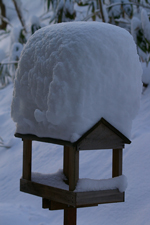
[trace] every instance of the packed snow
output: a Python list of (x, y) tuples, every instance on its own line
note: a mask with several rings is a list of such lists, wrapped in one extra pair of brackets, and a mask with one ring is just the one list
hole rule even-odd
[[(95, 191), (106, 190), (115, 189), (119, 189), (120, 192), (124, 192), (126, 190), (127, 186), (127, 179), (125, 175), (122, 175), (117, 177), (105, 179), (93, 179), (85, 178), (79, 179), (76, 187), (75, 192)], [(64, 182), (66, 179), (65, 175), (63, 174), (63, 170), (58, 170), (56, 173), (50, 174), (32, 173), (32, 181), (35, 182), (46, 185), (58, 188), (60, 188), (65, 190), (69, 190), (69, 186)]]
[[(134, 120), (132, 129), (131, 144), (125, 147), (123, 157), (123, 173), (127, 176), (128, 184), (125, 194), (125, 203), (106, 204), (100, 205), (97, 207), (92, 207), (80, 209), (77, 210), (77, 224), (80, 225), (103, 224), (120, 225), (150, 225), (150, 216), (149, 212), (150, 206), (150, 197), (149, 193), (150, 181), (149, 177), (150, 171), (150, 153), (149, 149), (150, 143), (150, 87), (148, 86), (141, 96), (141, 106), (138, 115)], [(10, 109), (12, 98), (13, 86), (12, 84), (0, 91), (0, 135), (3, 139), (5, 144), (11, 141), (11, 145), (9, 149), (0, 147), (0, 225), (47, 225), (52, 224), (59, 225), (63, 224), (63, 211), (50, 211), (42, 208), (42, 202), (41, 198), (35, 196), (20, 192), (19, 187), (19, 181), (22, 171), (22, 143), (21, 139), (12, 137), (15, 131), (15, 125), (10, 116)], [(106, 179), (111, 177), (111, 167), (112, 161), (111, 154), (111, 150), (104, 150), (98, 151), (84, 151), (80, 152), (80, 179), (88, 178), (91, 179)], [(42, 174), (55, 174), (58, 169), (63, 167), (63, 162), (62, 158), (63, 154), (62, 147), (57, 145), (48, 144), (48, 143), (33, 142), (32, 169), (33, 173)]]
[(113, 189), (119, 189), (120, 192), (124, 192), (126, 190), (127, 186), (127, 179), (125, 175), (123, 175), (116, 177), (112, 178), (97, 180), (95, 178), (95, 180), (87, 178), (79, 179), (78, 184), (77, 182), (77, 186), (75, 190), (76, 191), (78, 192), (91, 191), (108, 190)]
[(69, 186), (63, 181), (67, 179), (66, 178), (64, 174), (63, 175), (63, 170), (58, 170), (56, 173), (48, 174), (34, 173), (36, 172), (32, 173), (32, 181), (38, 183), (54, 187), (59, 188), (66, 190), (69, 190)]
[(132, 121), (137, 114), (140, 102), (141, 86), (141, 75), (142, 71), (134, 42), (132, 37), (128, 32), (121, 28), (109, 24), (105, 24), (98, 22), (73, 22), (71, 23), (65, 23), (57, 24), (45, 27), (39, 30), (29, 39), (22, 52), (16, 76), (15, 83), (12, 106), (12, 115), (17, 127), (16, 132), (24, 134), (34, 134), (40, 137), (48, 137), (66, 140), (74, 142), (84, 133), (103, 117), (127, 137), (130, 137), (130, 133)]

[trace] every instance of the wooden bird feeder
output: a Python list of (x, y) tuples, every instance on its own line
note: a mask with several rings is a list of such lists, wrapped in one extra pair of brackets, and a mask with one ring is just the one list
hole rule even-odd
[[(68, 141), (61, 140), (50, 138), (43, 138), (30, 134), (24, 134), (16, 133), (15, 136), (23, 139), (23, 172), (22, 177), (20, 181), (20, 190), (27, 193), (42, 197), (43, 201), (43, 208), (47, 208), (53, 210), (64, 209), (64, 225), (76, 225), (76, 212), (77, 208), (84, 207), (97, 206), (98, 204), (120, 202), (124, 202), (124, 192), (122, 193), (117, 189), (95, 191), (75, 192), (76, 185), (79, 179), (79, 150), (93, 150), (108, 149), (112, 149), (112, 177), (122, 175), (122, 157), (123, 149), (125, 144), (129, 144), (132, 142), (127, 138), (114, 127), (103, 118), (101, 118), (99, 122), (96, 124), (89, 130), (79, 139), (76, 142), (72, 143)], [(31, 178), (32, 150), (32, 140), (36, 141), (52, 143), (62, 145), (64, 146), (63, 171), (67, 179), (67, 182), (69, 186), (68, 190), (63, 189), (35, 182), (33, 182)]]

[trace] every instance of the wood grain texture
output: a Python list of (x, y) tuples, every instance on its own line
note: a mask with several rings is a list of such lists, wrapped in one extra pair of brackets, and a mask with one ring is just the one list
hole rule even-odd
[(88, 134), (87, 135), (84, 139), (79, 140), (78, 143), (78, 150), (89, 150), (104, 149), (121, 148), (122, 148), (124, 147), (124, 143), (122, 138), (115, 133), (104, 124), (102, 123), (100, 123), (93, 131)]
[(61, 189), (49, 186), (34, 182), (22, 179), (20, 181), (20, 191), (34, 195), (44, 198), (48, 199), (62, 203), (74, 206), (76, 196), (74, 192), (71, 192)]
[(123, 202), (124, 200), (124, 193), (120, 193), (118, 189), (114, 189), (114, 190), (95, 191), (87, 192), (82, 192), (76, 193), (76, 205), (78, 206), (88, 204), (101, 204), (108, 203)]
[(107, 203), (119, 202), (123, 202), (124, 200), (124, 193), (120, 193), (118, 189), (110, 190), (99, 191), (81, 192), (76, 192), (68, 191), (41, 184), (26, 180), (22, 179), (20, 181), (20, 190), (26, 193), (32, 194), (40, 197), (54, 201), (71, 206), (76, 208), (79, 207), (87, 206), (92, 205)]

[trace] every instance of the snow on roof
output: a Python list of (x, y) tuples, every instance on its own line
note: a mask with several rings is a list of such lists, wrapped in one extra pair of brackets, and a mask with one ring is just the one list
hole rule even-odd
[(12, 117), (16, 124), (16, 132), (23, 134), (34, 134), (40, 137), (48, 137), (66, 140), (73, 142), (77, 140), (84, 133), (92, 127), (102, 117), (104, 118), (126, 136), (130, 138), (130, 133), (132, 121), (136, 115), (140, 104), (141, 84), (141, 76), (142, 72), (135, 46), (132, 36), (124, 29), (108, 24), (97, 22), (71, 22), (52, 25), (43, 28), (39, 30), (32, 35), (23, 49), (16, 75), (14, 89), (12, 105)]

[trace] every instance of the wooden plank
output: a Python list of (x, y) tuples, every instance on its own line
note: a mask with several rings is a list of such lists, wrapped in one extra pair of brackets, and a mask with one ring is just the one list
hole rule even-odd
[(118, 143), (118, 141), (115, 141), (115, 139), (112, 141), (108, 138), (104, 140), (103, 141), (97, 138), (97, 140), (96, 141), (92, 141), (95, 139), (88, 139), (86, 137), (82, 143), (78, 145), (77, 149), (78, 151), (85, 150), (94, 150), (109, 149), (116, 148), (114, 149), (120, 148), (124, 148), (124, 144), (122, 142)]
[[(64, 173), (68, 180), (69, 184), (69, 191), (74, 191), (76, 187), (77, 182), (79, 178), (79, 153), (76, 148), (77, 147), (70, 147), (64, 146), (64, 162), (63, 169)], [(77, 210), (76, 208), (72, 208), (64, 206), (64, 225), (76, 225)]]
[(69, 183), (69, 149), (71, 149), (67, 146), (64, 146), (64, 151), (63, 166), (63, 172), (66, 177), (68, 180), (68, 185)]
[(20, 191), (34, 195), (47, 199), (48, 199), (62, 203), (70, 205), (75, 206), (76, 193), (65, 190), (49, 186), (34, 182), (22, 179), (20, 181)]
[(49, 204), (50, 200), (48, 199), (42, 198), (42, 208), (45, 209), (49, 208)]
[(32, 159), (32, 141), (27, 139), (23, 139), (23, 173), (22, 178), (27, 180), (31, 180), (31, 175)]
[(76, 207), (81, 207), (106, 203), (121, 202), (125, 201), (124, 200), (124, 193), (120, 193), (118, 189), (110, 190), (99, 191), (81, 192), (76, 192), (68, 191), (56, 188), (41, 184), (26, 180), (21, 179), (20, 182), (20, 190), (26, 193), (32, 194), (53, 201), (65, 204), (71, 206), (78, 208)]
[(104, 124), (102, 123), (100, 123), (99, 126), (95, 127), (95, 129), (93, 130), (84, 137), (84, 139), (82, 139), (82, 138), (78, 140), (78, 150), (89, 150), (104, 149), (121, 148), (125, 147), (124, 146), (124, 140), (117, 134)]
[(124, 193), (120, 193), (118, 189), (114, 189), (114, 190), (95, 191), (87, 192), (77, 192), (76, 195), (76, 207), (81, 206), (79, 205), (92, 204), (101, 204), (108, 203), (123, 202), (124, 200)]
[(122, 148), (123, 148), (125, 143), (130, 144), (131, 142), (128, 138), (124, 136), (121, 132), (114, 127), (103, 118), (101, 118), (101, 120), (96, 124), (81, 137), (77, 142), (78, 150), (82, 150), (103, 149)]
[(81, 138), (79, 140), (78, 138), (77, 145), (88, 136), (94, 132), (95, 130), (99, 129), (99, 127), (103, 125), (103, 129), (104, 127), (104, 126), (108, 128), (108, 130), (113, 131), (111, 132), (115, 134), (124, 142), (122, 143), (126, 144), (124, 143), (129, 144), (132, 142), (118, 130), (107, 121), (103, 118), (101, 118), (93, 127), (83, 134)]
[(76, 216), (77, 212), (76, 209), (72, 208), (66, 208), (68, 209), (64, 209), (64, 225), (76, 225), (76, 221), (77, 215)]
[[(50, 210), (62, 210), (67, 208), (71, 206), (68, 206), (70, 205), (64, 204), (50, 200), (46, 199), (43, 199), (42, 204), (43, 202), (42, 207), (44, 208), (48, 208)], [(76, 208), (94, 207), (99, 205), (97, 204), (88, 204), (86, 205), (81, 205)]]
[(122, 158), (123, 150), (121, 149), (113, 149), (112, 152), (112, 177), (114, 177), (122, 175), (122, 160), (123, 162)]
[(69, 207), (67, 206), (69, 205), (61, 203), (47, 199), (44, 199), (43, 197), (42, 206), (44, 208), (48, 208), (50, 210), (61, 210)]
[(69, 191), (74, 191), (76, 187), (79, 177), (79, 153), (76, 149), (76, 147), (70, 147), (69, 152)]
[(49, 143), (61, 145), (70, 146), (76, 146), (76, 145), (75, 143), (71, 143), (71, 142), (59, 139), (52, 138), (48, 137), (39, 137), (35, 135), (31, 134), (25, 134), (15, 133), (15, 137), (21, 138), (24, 139), (32, 140), (36, 141)]

